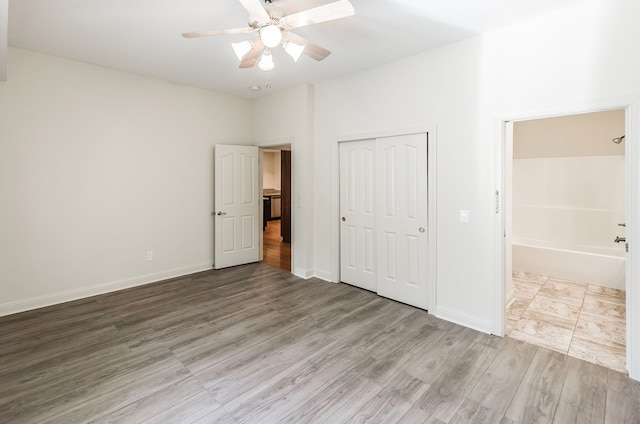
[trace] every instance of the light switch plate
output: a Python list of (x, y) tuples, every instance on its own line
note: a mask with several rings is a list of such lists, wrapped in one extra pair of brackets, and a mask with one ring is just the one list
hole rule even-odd
[(295, 198), (296, 202), (297, 208), (300, 209), (302, 208), (303, 198), (302, 192), (296, 192)]
[(469, 221), (469, 211), (467, 210), (460, 210), (459, 215), (459, 221), (462, 223), (468, 223)]

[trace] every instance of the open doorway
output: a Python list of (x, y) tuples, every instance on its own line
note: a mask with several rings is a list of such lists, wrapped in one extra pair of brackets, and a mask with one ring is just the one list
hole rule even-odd
[(291, 272), (291, 145), (283, 145), (262, 149), (262, 165), (263, 173), (262, 177), (263, 211), (263, 263)]
[(513, 122), (513, 135), (505, 147), (505, 187), (506, 191), (505, 242), (505, 335), (626, 373), (626, 263), (625, 116), (625, 109), (599, 112)]

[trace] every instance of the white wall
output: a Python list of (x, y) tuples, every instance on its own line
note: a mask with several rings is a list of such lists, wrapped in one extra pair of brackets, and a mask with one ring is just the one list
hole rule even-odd
[[(1, 278), (0, 315), (208, 268), (212, 265), (212, 172), (214, 143), (250, 143), (250, 101), (221, 94), (21, 50), (9, 48), (8, 82), (0, 82), (0, 260)], [(153, 251), (154, 261), (145, 261), (146, 251)]]
[[(437, 262), (437, 299), (435, 303), (440, 315), (477, 328), (488, 328), (490, 298), (488, 280), (493, 268), (488, 251), (491, 246), (491, 228), (492, 188), (492, 145), (486, 140), (484, 150), (478, 135), (482, 133), (478, 99), (481, 39), (474, 39), (387, 65), (367, 72), (319, 85), (317, 89), (316, 181), (335, 180), (337, 176), (336, 142), (345, 135), (408, 128), (433, 124), (437, 126)], [(314, 239), (315, 262), (318, 272), (336, 275), (338, 267), (336, 236), (324, 231)], [(335, 193), (318, 192), (315, 227), (329, 229), (338, 216), (325, 206), (334, 202)], [(459, 210), (470, 210), (470, 223), (464, 224), (458, 221)], [(491, 117), (486, 117), (487, 124), (492, 124)]]
[[(277, 146), (287, 144), (291, 144), (292, 177), (291, 186), (292, 198), (292, 271), (295, 275), (305, 278), (313, 276), (315, 272), (313, 261), (313, 240), (316, 234), (313, 227), (314, 206), (313, 164), (315, 160), (313, 148), (314, 110), (314, 87), (305, 85), (301, 85), (254, 100), (253, 106), (253, 138), (259, 146)], [(326, 231), (320, 228), (320, 232)]]
[(280, 151), (275, 152), (265, 151), (263, 154), (263, 189), (272, 189), (281, 190), (281, 155)]
[[(10, 62), (10, 82), (0, 86), (0, 127), (2, 142), (0, 193), (4, 204), (17, 204), (2, 221), (2, 266), (14, 292), (11, 299), (35, 296), (30, 281), (47, 281), (53, 274), (59, 287), (75, 287), (90, 280), (96, 284), (154, 272), (159, 262), (145, 263), (142, 257), (147, 249), (157, 250), (156, 256), (173, 258), (164, 270), (207, 261), (208, 217), (200, 217), (199, 210), (209, 212), (211, 201), (198, 195), (210, 195), (210, 178), (204, 184), (202, 176), (210, 171), (210, 151), (213, 141), (240, 142), (247, 138), (243, 128), (253, 128), (253, 139), (263, 146), (291, 143), (293, 167), (293, 268), (297, 275), (336, 279), (338, 267), (337, 209), (338, 141), (343, 135), (380, 132), (432, 124), (437, 125), (437, 299), (434, 314), (489, 332), (496, 309), (495, 282), (501, 279), (495, 264), (495, 235), (498, 229), (495, 204), (498, 117), (577, 107), (593, 102), (640, 95), (640, 58), (635, 54), (640, 36), (640, 2), (633, 0), (596, 0), (364, 72), (311, 86), (299, 86), (253, 101), (253, 114), (247, 114), (245, 101), (18, 51)], [(457, 219), (460, 209), (470, 210), (470, 221), (466, 225)], [(61, 128), (59, 123), (71, 119), (88, 123)], [(45, 139), (35, 148), (27, 142), (38, 137)], [(176, 146), (177, 139), (192, 146), (183, 150)], [(69, 202), (71, 207), (57, 208), (54, 201)], [(84, 143), (87, 138), (98, 145), (88, 150)], [(91, 202), (78, 200), (78, 193), (90, 196)], [(89, 224), (104, 221), (111, 223), (105, 228)], [(73, 190), (59, 189), (69, 183), (78, 184)], [(123, 171), (113, 176), (114, 162)], [(189, 104), (196, 105), (187, 113), (180, 112)], [(195, 240), (199, 248), (191, 249), (187, 243)], [(74, 230), (78, 224), (89, 236)], [(69, 154), (86, 160), (71, 161)], [(62, 250), (55, 240), (64, 240)], [(167, 257), (162, 250), (173, 249)], [(14, 184), (25, 188), (16, 192)]]
[[(435, 314), (486, 331), (491, 331), (495, 304), (494, 282), (501, 279), (495, 266), (497, 248), (494, 243), (497, 225), (494, 193), (496, 188), (497, 126), (498, 116), (505, 114), (523, 114), (581, 104), (599, 99), (609, 99), (640, 94), (640, 58), (633, 54), (640, 34), (637, 18), (640, 14), (640, 2), (621, 0), (605, 0), (590, 2), (364, 72), (316, 85), (314, 168), (315, 181), (314, 228), (331, 228), (338, 218), (335, 207), (337, 192), (320, 190), (337, 177), (336, 141), (343, 134), (366, 133), (435, 123), (437, 127), (437, 297)], [(337, 235), (324, 231), (314, 234), (314, 270), (317, 275), (336, 275), (338, 267)], [(470, 210), (470, 221), (467, 225), (458, 221), (460, 209)]]

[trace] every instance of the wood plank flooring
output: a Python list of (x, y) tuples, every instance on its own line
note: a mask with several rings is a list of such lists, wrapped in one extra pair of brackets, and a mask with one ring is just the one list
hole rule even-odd
[(267, 221), (267, 226), (263, 234), (263, 262), (267, 264), (287, 271), (291, 271), (291, 243), (284, 243), (280, 234), (281, 226), (281, 220), (273, 220), (271, 221)]
[(316, 279), (304, 280), (263, 263), (207, 272), (0, 318), (0, 423), (414, 423), (640, 423), (640, 384), (615, 371), (511, 338), (500, 339), (440, 320), (427, 313), (344, 284), (327, 283)]

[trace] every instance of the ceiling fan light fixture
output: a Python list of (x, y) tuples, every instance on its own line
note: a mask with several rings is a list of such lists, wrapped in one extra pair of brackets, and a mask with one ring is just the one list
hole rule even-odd
[(248, 26), (245, 27), (181, 33), (184, 38), (193, 38), (223, 35), (248, 34), (252, 33), (258, 35), (254, 40), (232, 43), (234, 52), (240, 61), (240, 68), (245, 69), (254, 67), (258, 62), (260, 69), (271, 70), (276, 68), (270, 50), (280, 46), (297, 62), (302, 53), (317, 61), (321, 61), (330, 55), (330, 51), (317, 45), (290, 31), (297, 28), (343, 18), (354, 15), (355, 11), (349, 0), (322, 0), (329, 3), (288, 14), (279, 8), (272, 9), (262, 5), (262, 1), (270, 3), (274, 0), (237, 0), (248, 14)]
[(244, 41), (235, 43), (231, 43), (233, 49), (235, 53), (238, 58), (238, 60), (242, 60), (243, 58), (252, 48), (251, 42), (247, 40)]
[(270, 48), (276, 47), (282, 40), (282, 35), (281, 31), (279, 27), (274, 25), (266, 25), (260, 29), (260, 36), (262, 41), (264, 45)]
[(305, 48), (305, 46), (291, 42), (286, 42), (286, 44), (284, 44), (284, 50), (293, 58), (294, 62), (297, 62)]
[(274, 69), (275, 68), (275, 64), (271, 53), (270, 50), (266, 49), (265, 48), (265, 52), (263, 53), (261, 58), (258, 64), (259, 69), (263, 70), (264, 71), (270, 71)]

